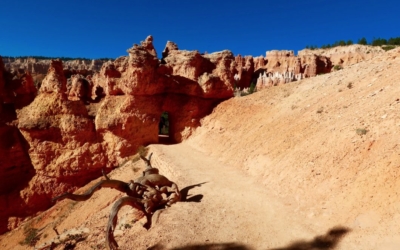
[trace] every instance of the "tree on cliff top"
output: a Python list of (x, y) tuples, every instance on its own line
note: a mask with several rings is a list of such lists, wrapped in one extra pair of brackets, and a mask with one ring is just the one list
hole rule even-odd
[(364, 37), (358, 40), (358, 44), (365, 45), (367, 45), (368, 44), (366, 38)]

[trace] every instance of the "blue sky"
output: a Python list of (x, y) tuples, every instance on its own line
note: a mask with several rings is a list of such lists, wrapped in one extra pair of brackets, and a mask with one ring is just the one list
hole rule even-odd
[(147, 35), (153, 35), (155, 46), (159, 57), (168, 40), (173, 41), (182, 49), (212, 52), (228, 49), (235, 54), (259, 56), (269, 50), (284, 49), (298, 51), (309, 45), (319, 46), (337, 41), (350, 39), (355, 42), (362, 37), (366, 37), (369, 42), (374, 37), (387, 38), (400, 36), (400, 0), (374, 0), (308, 0), (298, 1), (294, 0), (264, 1), (260, 0), (232, 1), (206, 0), (152, 0), (114, 0), (78, 0), (58, 1), (50, 0), (0, 0), (0, 56), (16, 56), (33, 55), (95, 58), (108, 57), (114, 58), (127, 55), (127, 49), (145, 39)]

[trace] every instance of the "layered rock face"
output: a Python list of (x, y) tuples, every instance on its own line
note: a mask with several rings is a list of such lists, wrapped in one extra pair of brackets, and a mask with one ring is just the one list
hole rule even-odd
[[(264, 62), (263, 58), (259, 58), (262, 60), (260, 62), (257, 57), (253, 59), (253, 57), (251, 56), (247, 56), (243, 57), (239, 55), (235, 57), (237, 72), (238, 70), (236, 81), (236, 87), (241, 88), (249, 87), (250, 82), (251, 83), (255, 69), (255, 67), (261, 67), (258, 65), (262, 64), (262, 66), (264, 66)], [(256, 64), (253, 62), (256, 61)]]
[[(32, 75), (41, 74), (46, 74), (50, 66), (52, 60), (46, 59), (40, 59), (30, 58), (22, 59), (4, 58), (3, 61), (5, 67), (8, 71), (19, 70), (29, 71)], [(104, 63), (108, 60), (98, 60), (71, 60), (63, 62), (63, 67), (65, 71), (70, 72), (70, 74), (78, 74), (87, 75), (92, 74), (99, 71)]]
[[(135, 45), (128, 50), (129, 56), (120, 58), (111, 63), (105, 64), (99, 74), (93, 75), (92, 99), (97, 99), (103, 95), (106, 96), (99, 109), (95, 120), (96, 130), (102, 131), (106, 134), (109, 127), (114, 124), (118, 129), (119, 138), (130, 138), (134, 134), (143, 139), (126, 148), (135, 147), (139, 143), (146, 143), (157, 142), (158, 138), (157, 132), (160, 116), (163, 111), (168, 112), (170, 117), (170, 137), (174, 142), (178, 142), (190, 135), (192, 129), (199, 125), (199, 119), (211, 111), (212, 107), (222, 100), (232, 97), (233, 93), (234, 57), (229, 50), (201, 56), (198, 51), (179, 51), (176, 45), (171, 46), (171, 42), (168, 42), (163, 54), (163, 59), (159, 63), (152, 42), (152, 37), (148, 37), (141, 45)], [(139, 120), (144, 121), (137, 126), (134, 121)]]
[[(72, 191), (100, 175), (102, 168), (110, 169), (116, 167), (134, 154), (139, 146), (159, 142), (159, 124), (162, 112), (168, 112), (169, 120), (169, 137), (171, 143), (179, 142), (190, 136), (194, 128), (200, 125), (200, 119), (209, 114), (218, 103), (233, 96), (233, 79), (235, 72), (235, 58), (231, 52), (225, 51), (202, 55), (196, 51), (180, 51), (177, 45), (169, 42), (164, 50), (162, 60), (157, 59), (157, 54), (152, 43), (153, 39), (150, 35), (139, 45), (135, 45), (128, 50), (129, 55), (104, 64), (99, 72), (91, 76), (76, 74), (67, 79), (65, 73), (65, 66), (58, 60), (52, 61), (38, 91), (32, 92), (34, 98), (22, 105), (16, 105), (17, 99), (10, 99), (6, 91), (8, 82), (3, 75), (9, 74), (1, 68), (0, 73), (0, 88), (3, 110), (0, 116), (3, 121), (0, 127), (0, 136), (8, 139), (0, 141), (0, 159), (6, 159), (9, 154), (14, 155), (5, 161), (0, 161), (0, 202), (7, 205), (0, 212), (0, 233), (16, 226), (23, 217), (47, 208), (51, 205), (51, 198), (67, 191)], [(32, 86), (26, 83), (22, 86)]]
[(17, 108), (21, 108), (31, 103), (36, 95), (37, 90), (34, 84), (33, 79), (30, 72), (22, 70), (14, 71), (9, 72), (5, 70), (0, 57), (0, 71), (2, 72), (0, 76), (3, 82), (0, 87), (0, 96), (5, 104), (13, 104)]
[(28, 152), (35, 174), (26, 187), (20, 192), (23, 199), (24, 209), (27, 214), (49, 207), (51, 197), (58, 194), (84, 184), (100, 173), (100, 168), (108, 164), (104, 157), (101, 143), (97, 139), (93, 119), (89, 117), (88, 111), (83, 102), (68, 100), (66, 89), (66, 79), (64, 75), (61, 61), (52, 61), (48, 73), (43, 81), (38, 95), (31, 104), (18, 111), (18, 128), (28, 145)]
[(32, 101), (36, 90), (33, 86), (29, 73), (21, 72), (11, 73), (4, 70), (4, 66), (0, 57), (0, 151), (0, 202), (2, 206), (0, 209), (0, 232), (4, 232), (7, 227), (13, 228), (17, 224), (14, 218), (8, 218), (18, 214), (20, 218), (28, 214), (22, 212), (23, 202), (19, 192), (24, 188), (35, 173), (28, 154), (29, 145), (24, 138), (16, 126), (16, 116), (15, 107), (22, 107), (28, 104)]
[(332, 66), (328, 58), (324, 56), (318, 56), (313, 54), (309, 54), (301, 56), (295, 56), (293, 51), (285, 50), (281, 51), (274, 50), (266, 52), (266, 57), (261, 57), (263, 56), (252, 58), (250, 55), (243, 58), (240, 55), (236, 57), (238, 75), (237, 76), (238, 87), (243, 88), (249, 87), (251, 83), (257, 84), (257, 89), (261, 89), (263, 88), (286, 83), (308, 77), (312, 77), (318, 74), (330, 72)]
[(331, 72), (334, 66), (337, 65), (344, 67), (366, 60), (370, 59), (377, 55), (384, 53), (384, 50), (379, 47), (356, 45), (338, 47), (327, 49), (311, 50), (307, 49), (300, 51), (296, 57), (293, 51), (286, 50), (280, 51), (275, 50), (266, 52), (266, 56), (254, 57), (249, 56), (243, 57), (239, 55), (235, 58), (237, 64), (236, 68), (238, 72), (237, 79), (237, 86), (241, 88), (249, 87), (252, 82), (257, 84), (257, 89), (260, 89), (272, 86), (286, 83), (314, 76)]
[(349, 66), (372, 58), (385, 52), (381, 47), (377, 46), (369, 46), (363, 45), (356, 44), (349, 46), (342, 46), (326, 49), (318, 49), (314, 50), (304, 49), (298, 53), (299, 57), (309, 56), (311, 55), (324, 56), (330, 59), (332, 65), (339, 65), (343, 67)]
[[(25, 73), (29, 74), (29, 78), (31, 78), (35, 88), (39, 88), (41, 83), (46, 75), (52, 61), (53, 60), (45, 59), (27, 58), (25, 59), (3, 58), (4, 67), (7, 72), (15, 76), (16, 75), (20, 76), (21, 74)], [(85, 77), (89, 77), (100, 70), (103, 64), (110, 61), (105, 59), (99, 59), (97, 60), (72, 60), (64, 61), (62, 65), (64, 74), (67, 79), (69, 79), (74, 75), (78, 74)]]

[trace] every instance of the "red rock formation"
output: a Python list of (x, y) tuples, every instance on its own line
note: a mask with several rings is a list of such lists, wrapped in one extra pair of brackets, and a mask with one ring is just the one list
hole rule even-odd
[[(170, 136), (172, 141), (178, 142), (190, 135), (193, 128), (199, 125), (199, 120), (213, 109), (217, 103), (232, 96), (233, 91), (232, 86), (234, 70), (234, 58), (231, 52), (225, 51), (202, 56), (196, 51), (179, 51), (176, 44), (168, 42), (166, 47), (163, 60), (159, 62), (155, 55), (151, 42), (152, 38), (148, 38), (140, 45), (134, 45), (129, 51), (129, 58), (119, 58), (112, 63), (104, 65), (100, 73), (93, 77), (94, 89), (102, 88), (107, 96), (102, 103), (97, 112), (96, 121), (96, 131), (101, 134), (105, 144), (105, 151), (110, 162), (117, 162), (119, 157), (124, 157), (130, 154), (140, 145), (158, 142), (158, 125), (162, 111), (168, 112), (171, 120), (170, 125)], [(120, 156), (116, 157), (115, 148), (116, 141), (120, 145), (119, 152)]]
[(254, 60), (254, 68), (257, 69), (265, 67), (266, 63), (267, 63), (266, 59), (262, 56), (258, 56), (260, 57), (255, 57)]
[(19, 109), (27, 105), (32, 102), (35, 97), (37, 93), (37, 89), (34, 85), (33, 79), (29, 72), (12, 72), (12, 74), (6, 74), (8, 75), (5, 88), (6, 96), (7, 97), (3, 100), (7, 103), (13, 103), (15, 108)]
[(233, 55), (230, 51), (223, 51), (210, 54), (202, 55), (197, 51), (190, 51), (172, 50), (164, 60), (166, 64), (161, 67), (158, 79), (164, 86), (165, 91), (169, 93), (184, 93), (189, 95), (202, 97), (205, 98), (215, 98), (222, 99), (232, 97), (233, 93), (233, 89), (232, 85), (234, 81), (235, 67), (235, 63)]
[(92, 87), (90, 82), (82, 75), (76, 74), (71, 77), (71, 86), (68, 92), (68, 99), (74, 101), (81, 100), (85, 103), (89, 102), (91, 99), (92, 94), (90, 93), (92, 92), (91, 87)]
[[(281, 83), (286, 83), (294, 80), (298, 80), (307, 77), (313, 77), (317, 75), (331, 72), (334, 65), (339, 65), (343, 67), (369, 59), (385, 52), (379, 47), (356, 45), (337, 47), (329, 49), (305, 50), (299, 51), (298, 56), (294, 55), (293, 51), (268, 51), (265, 57), (256, 57), (253, 59), (254, 63), (254, 71), (251, 71), (251, 68), (244, 65), (242, 57), (240, 55), (236, 57), (237, 69), (240, 77), (244, 72), (252, 74), (251, 80), (246, 79), (246, 82), (240, 82), (240, 87), (249, 87), (251, 82), (257, 79), (258, 89), (265, 87), (272, 86)], [(266, 79), (270, 77), (272, 79)]]
[[(9, 58), (2, 58), (5, 65), (5, 69), (9, 71), (18, 70), (28, 71), (34, 76), (40, 74), (46, 74), (51, 64), (51, 60), (47, 59), (43, 59), (29, 58), (24, 59), (18, 58), (19, 59)], [(70, 60), (62, 62), (67, 75), (76, 74), (81, 74), (85, 76), (92, 74), (99, 71), (102, 66), (107, 60), (102, 60)]]
[(19, 109), (27, 105), (32, 101), (36, 95), (37, 91), (35, 85), (34, 87), (33, 79), (29, 72), (22, 70), (15, 70), (11, 72), (5, 71), (4, 66), (0, 57), (0, 100), (7, 104), (13, 104), (16, 109)]
[[(102, 153), (102, 145), (97, 140), (93, 123), (84, 104), (80, 101), (69, 101), (65, 93), (66, 87), (66, 81), (64, 76), (61, 62), (54, 61), (43, 83), (38, 95), (32, 103), (18, 111), (18, 128), (13, 125), (0, 125), (0, 135), (2, 139), (0, 143), (0, 159), (5, 159), (0, 162), (0, 199), (2, 204), (6, 204), (5, 208), (0, 213), (0, 231), (3, 232), (7, 229), (15, 227), (22, 218), (50, 206), (50, 200), (55, 194), (69, 190), (73, 190), (89, 181), (100, 172), (101, 167), (108, 164)], [(7, 117), (2, 112), (2, 118)]]
[(281, 51), (274, 50), (272, 51), (267, 51), (264, 60), (268, 63), (264, 66), (262, 68), (267, 70), (267, 72), (278, 72), (282, 73), (286, 72), (290, 72), (294, 70), (294, 66), (296, 61), (296, 58), (293, 51), (289, 51), (285, 50)]
[(168, 56), (170, 51), (178, 50), (178, 48), (177, 44), (173, 43), (175, 42), (168, 41), (165, 48), (162, 53), (162, 58), (164, 58)]
[(40, 88), (39, 91), (41, 93), (58, 93), (63, 95), (66, 94), (67, 89), (66, 86), (66, 79), (63, 70), (62, 62), (59, 60), (52, 60), (50, 67), (46, 76), (42, 83)]
[(238, 70), (238, 79), (236, 83), (236, 87), (241, 88), (249, 87), (251, 82), (253, 79), (253, 75), (255, 67), (254, 59), (257, 63), (260, 63), (257, 57), (253, 59), (253, 57), (249, 56), (241, 57), (243, 56), (239, 55), (235, 57), (236, 67), (237, 72)]
[(30, 105), (22, 109), (18, 114), (19, 128), (27, 140), (31, 147), (30, 153), (32, 162), (37, 171), (41, 171), (48, 176), (53, 176), (61, 178), (68, 178), (68, 176), (73, 175), (74, 168), (91, 168), (92, 163), (90, 159), (86, 159), (92, 150), (99, 152), (96, 145), (94, 150), (86, 143), (96, 142), (96, 138), (95, 134), (93, 121), (89, 118), (87, 109), (81, 101), (69, 101), (65, 93), (66, 89), (66, 80), (62, 73), (63, 71), (61, 61), (53, 61), (52, 65), (39, 91), (40, 93)]
[(236, 57), (238, 71), (240, 80), (238, 86), (241, 88), (248, 88), (252, 82), (257, 83), (257, 89), (262, 89), (262, 88), (289, 82), (300, 78), (314, 76), (319, 72), (329, 72), (331, 67), (328, 63), (325, 65), (321, 65), (320, 61), (324, 62), (327, 60), (314, 56), (310, 56), (296, 57), (293, 51), (286, 51), (288, 50), (280, 51), (275, 50), (271, 51), (266, 51), (266, 57), (259, 56), (253, 59), (252, 57), (246, 57), (246, 64), (244, 64), (240, 55)]
[[(206, 62), (204, 70), (200, 76), (197, 81), (202, 89), (202, 96), (200, 97), (208, 98), (227, 99), (233, 96), (233, 89), (234, 75), (236, 74), (235, 61), (233, 54), (229, 50), (224, 50), (224, 51), (207, 54), (202, 56), (214, 65), (216, 66), (211, 66)], [(213, 71), (209, 72), (210, 68)]]
[[(49, 207), (51, 198), (63, 192), (72, 191), (90, 180), (99, 176), (103, 167), (115, 167), (135, 153), (139, 146), (158, 142), (159, 123), (162, 112), (168, 112), (170, 121), (169, 133), (171, 142), (179, 142), (188, 137), (199, 124), (200, 119), (211, 112), (218, 103), (233, 96), (233, 77), (236, 72), (234, 55), (228, 51), (202, 55), (195, 51), (180, 51), (175, 44), (169, 42), (166, 47), (163, 60), (158, 60), (151, 35), (139, 45), (135, 45), (128, 50), (129, 55), (104, 64), (100, 72), (91, 77), (80, 75), (71, 76), (68, 89), (62, 62), (57, 60), (53, 61), (35, 99), (29, 104), (7, 118), (2, 111), (0, 117), (19, 126), (0, 125), (0, 136), (7, 136), (0, 146), (5, 154), (13, 154), (19, 158), (0, 163), (0, 187), (2, 204), (7, 204), (6, 209), (1, 212), (0, 233), (17, 225), (22, 218), (39, 210)], [(20, 183), (16, 186), (9, 183), (17, 175), (21, 176)], [(0, 76), (0, 89), (3, 84)]]
[(114, 95), (129, 94), (134, 95), (155, 94), (157, 87), (155, 83), (156, 75), (155, 75), (158, 62), (154, 48), (152, 44), (152, 37), (150, 36), (139, 45), (135, 44), (132, 48), (128, 49), (129, 56), (119, 58), (113, 62), (105, 64), (100, 71), (100, 73), (93, 76), (93, 81), (95, 85), (95, 90), (98, 86), (103, 89), (105, 94), (110, 95)]
[[(21, 94), (25, 90), (19, 85), (15, 86), (15, 90), (17, 91), (17, 95), (13, 95), (14, 98), (11, 98), (7, 90), (13, 87), (8, 78), (13, 74), (4, 71), (3, 63), (0, 57), (0, 146), (0, 204), (2, 204), (0, 211), (0, 232), (4, 232), (8, 228), (8, 224), (13, 221), (12, 216), (23, 217), (29, 215), (22, 210), (24, 203), (21, 198), (19, 193), (33, 176), (34, 172), (29, 156), (27, 152), (29, 147), (19, 130), (14, 126), (16, 117), (14, 105), (11, 101), (17, 101), (17, 104), (21, 104)], [(17, 76), (12, 82), (18, 82), (19, 78)], [(2, 103), (5, 100), (11, 103)]]
[(268, 64), (255, 69), (260, 73), (260, 69), (267, 72), (271, 73), (275, 73), (277, 72), (283, 74), (289, 72), (295, 74), (304, 74), (303, 77), (312, 77), (318, 74), (330, 72), (332, 66), (330, 63), (329, 58), (321, 55), (308, 54), (299, 56), (295, 56), (293, 51), (275, 51), (268, 51), (264, 59)]
[[(299, 56), (294, 55), (293, 51), (280, 51), (275, 50), (271, 51), (267, 51), (265, 59), (263, 56), (254, 58), (254, 71), (251, 67), (243, 66), (240, 56), (236, 57), (237, 63), (237, 70), (240, 72), (246, 72), (246, 74), (252, 76), (246, 78), (245, 82), (240, 82), (240, 87), (249, 87), (251, 82), (257, 82), (258, 90), (266, 87), (289, 82), (307, 77), (312, 77), (322, 73), (327, 73), (331, 71), (332, 65), (329, 58), (323, 55), (307, 54), (303, 54)], [(272, 79), (266, 79), (270, 77)]]

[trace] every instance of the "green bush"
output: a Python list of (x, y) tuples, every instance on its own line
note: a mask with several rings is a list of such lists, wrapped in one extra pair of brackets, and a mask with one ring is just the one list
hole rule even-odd
[(333, 69), (337, 71), (342, 69), (344, 68), (340, 65), (336, 65), (332, 68), (335, 68)]
[(356, 131), (357, 134), (361, 136), (362, 135), (364, 135), (369, 131), (364, 128), (357, 128)]
[(256, 84), (253, 82), (252, 82), (249, 89), (249, 94), (251, 94), (255, 92), (256, 92)]
[(388, 45), (386, 46), (382, 46), (382, 49), (386, 51), (391, 50), (396, 48), (396, 46), (392, 45)]
[(39, 233), (38, 235), (39, 230), (35, 228), (25, 228), (24, 231), (25, 239), (22, 241), (18, 243), (21, 245), (35, 246), (36, 242), (39, 241), (40, 237)]
[[(383, 48), (383, 46), (388, 45), (400, 45), (400, 37), (396, 37), (388, 39), (382, 38), (373, 38), (369, 44), (367, 40), (365, 37), (360, 38), (362, 39), (358, 39), (357, 44), (363, 45), (382, 46), (383, 49), (388, 50), (393, 49), (393, 47), (388, 47), (387, 49)], [(332, 44), (324, 44), (319, 47), (315, 45), (308, 45), (304, 48), (314, 50), (320, 48), (324, 49), (331, 48), (339, 46), (346, 46), (354, 44), (352, 40), (346, 40), (348, 41), (342, 40), (338, 40), (340, 41), (337, 41)]]
[(378, 46), (387, 45), (387, 40), (385, 39), (377, 38), (373, 38), (372, 42), (371, 43), (372, 46)]
[(364, 37), (358, 40), (358, 44), (363, 45), (367, 45), (368, 44), (366, 38)]
[(354, 83), (350, 82), (347, 84), (347, 88), (351, 89), (352, 87), (353, 89), (353, 84)]

